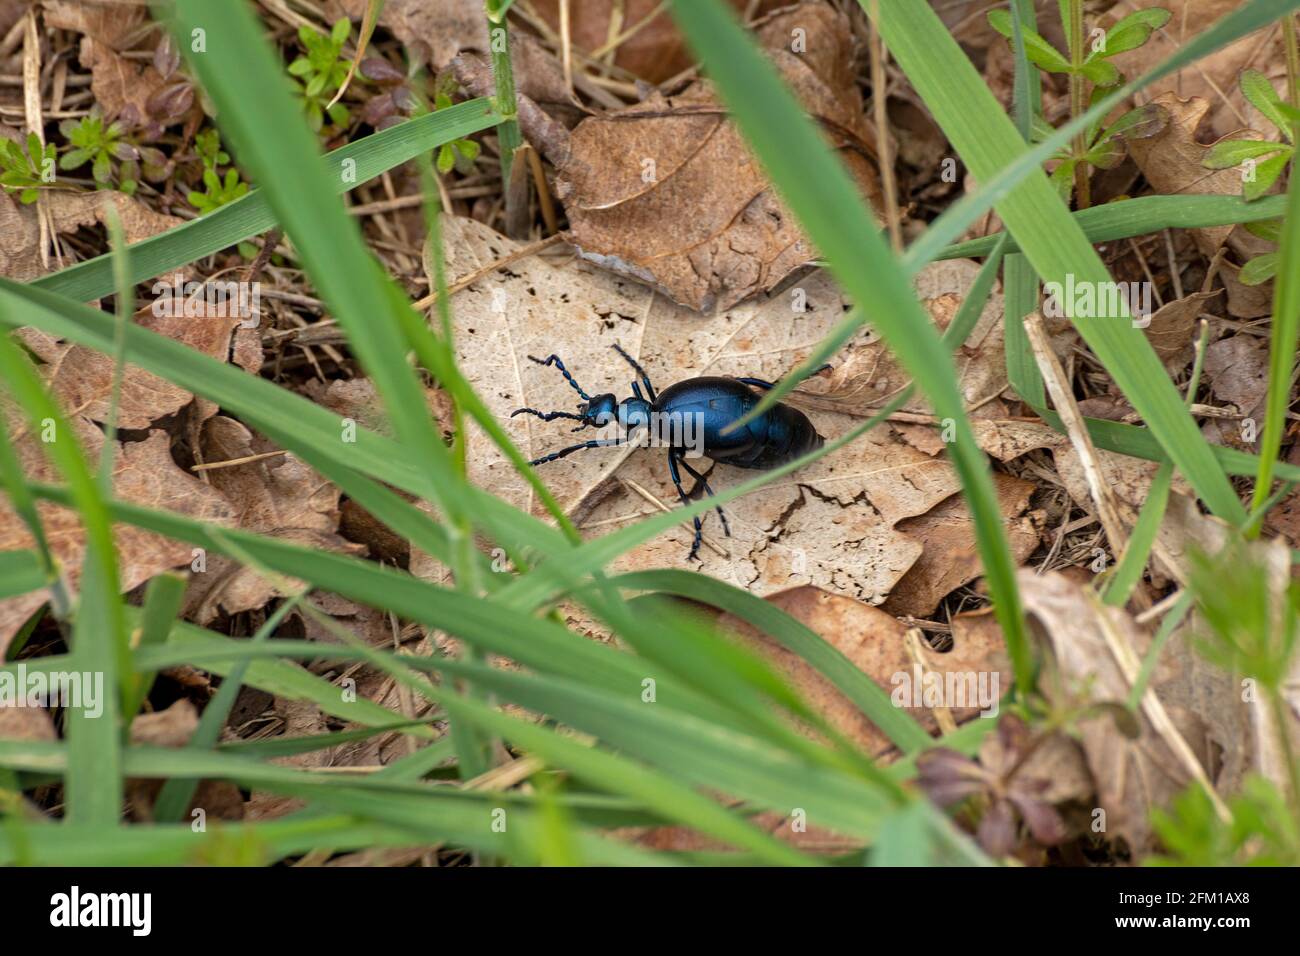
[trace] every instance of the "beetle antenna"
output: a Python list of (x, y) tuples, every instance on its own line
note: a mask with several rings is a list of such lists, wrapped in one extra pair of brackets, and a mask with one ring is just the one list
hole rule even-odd
[(652, 402), (657, 401), (656, 391), (651, 383), (648, 375), (642, 366), (634, 359), (617, 343), (613, 343), (612, 347), (627, 361), (640, 377), (642, 383), (645, 387), (648, 395)]
[(578, 393), (584, 401), (590, 401), (591, 397), (585, 392), (568, 371), (559, 357), (555, 354), (551, 354), (545, 360), (537, 358), (531, 355), (526, 356), (532, 361), (540, 365), (548, 366), (555, 365), (567, 381)]
[(565, 419), (579, 421), (585, 421), (584, 417), (580, 415), (563, 411), (558, 411), (544, 412), (530, 407), (518, 408), (510, 414), (512, 418), (520, 414), (528, 414), (533, 415), (547, 422), (557, 419)]

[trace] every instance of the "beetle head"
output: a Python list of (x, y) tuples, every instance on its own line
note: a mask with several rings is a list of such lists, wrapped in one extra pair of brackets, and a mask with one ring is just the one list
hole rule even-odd
[(615, 420), (618, 404), (616, 397), (612, 394), (608, 393), (594, 396), (587, 402), (579, 405), (579, 413), (592, 425), (601, 427)]

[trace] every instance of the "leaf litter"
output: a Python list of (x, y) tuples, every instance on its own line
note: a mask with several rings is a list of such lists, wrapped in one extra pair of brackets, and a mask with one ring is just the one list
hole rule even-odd
[[(802, 360), (848, 308), (761, 174), (705, 82), (696, 78), (668, 16), (655, 17), (603, 53), (602, 78), (632, 106), (578, 111), (555, 51), (559, 4), (541, 1), (520, 14), (541, 34), (515, 33), (521, 92), (563, 119), (553, 187), (568, 217), (569, 254), (524, 257), (458, 291), (453, 306), (460, 366), (526, 454), (539, 455), (573, 439), (561, 424), (507, 416), (517, 406), (571, 410), (578, 398), (556, 371), (527, 361), (558, 352), (586, 391), (625, 394), (631, 373), (609, 346), (618, 342), (645, 366), (659, 387), (702, 373), (779, 378)], [(858, 443), (728, 506), (732, 538), (710, 517), (702, 563), (686, 562), (691, 530), (679, 526), (623, 556), (614, 568), (683, 567), (729, 581), (764, 597), (818, 631), (880, 685), (921, 659), (928, 670), (996, 672), (1010, 686), (1000, 634), (987, 612), (955, 613), (982, 600), (970, 521), (928, 406), (920, 396)], [(1113, 719), (1151, 635), (1130, 612), (1099, 606), (1081, 567), (1067, 574), (1021, 575), (1027, 605), (1057, 673), (1060, 699), (1099, 707), (1075, 740), (1041, 744), (1006, 717), (974, 757), (948, 758), (927, 777), (938, 788), (979, 781), (991, 808), (978, 835), (986, 847), (1013, 854), (1022, 827), (1044, 848), (1082, 830), (1076, 813), (1095, 794), (1113, 835), (1140, 853), (1156, 846), (1146, 815), (1200, 776), (1226, 797), (1253, 767), (1277, 776), (1279, 758), (1264, 715), (1241, 700), (1233, 681), (1191, 652), (1192, 620), (1165, 647), (1135, 729)], [(399, 565), (440, 581), (444, 572), (370, 519), (312, 471), (217, 409), (128, 365), (120, 421), (126, 429), (113, 485), (119, 497)], [(1025, 417), (1006, 384), (1001, 297), (996, 292), (956, 362), (980, 443), (994, 461), (999, 500), (1017, 561), (1037, 561), (1065, 523), (1086, 523), (1096, 510), (1079, 454), (1063, 436)], [(1174, 120), (1159, 136), (1135, 141), (1116, 181), (1145, 181), (1156, 193), (1237, 195), (1239, 171), (1203, 168), (1209, 139), (1264, 136), (1235, 79), (1245, 66), (1277, 83), (1281, 49), (1275, 33), (1244, 38), (1151, 91)], [(757, 37), (877, 205), (876, 146), (856, 80), (858, 29), (828, 5), (807, 4), (755, 21)], [(660, 450), (599, 449), (544, 466), (543, 477), (588, 538), (677, 504)], [(125, 55), (148, 27), (142, 8), (49, 0), (45, 24), (81, 35), (79, 57), (95, 99), (109, 115), (143, 107), (157, 70)], [(871, 331), (862, 332), (792, 399), (828, 438), (842, 434), (909, 383)], [(1268, 373), (1266, 343), (1239, 323), (1205, 350), (1204, 395), (1225, 413), (1203, 421), (1212, 441), (1249, 448), (1239, 422), (1259, 415)], [(1145, 332), (1176, 381), (1189, 365), (1197, 322), (1218, 310), (1247, 321), (1270, 314), (1268, 291), (1237, 281), (1237, 264), (1217, 262), (1221, 288), (1168, 296)], [(444, 70), (458, 55), (486, 50), (478, 0), (388, 1), (380, 23), (420, 61)], [(29, 331), (23, 336), (93, 455), (98, 447), (109, 367), (103, 356)], [(774, 662), (832, 722), (870, 752), (891, 758), (886, 740), (821, 677), (739, 621), (719, 622)], [(191, 590), (188, 615), (198, 622), (255, 621), (279, 592), (259, 576), (226, 566)], [(103, 225), (106, 204), (115, 203), (133, 242), (179, 222), (124, 194), (53, 192), (46, 196), (58, 234)], [(1217, 540), (1214, 525), (1176, 483), (1144, 594), (1158, 599), (1168, 561), (1178, 579), (1197, 545)], [(520, 248), (484, 223), (494, 212), (459, 200), (445, 227), (451, 279), (480, 271)], [(171, 324), (142, 313), (138, 322), (257, 374), (261, 343), (217, 320)], [(0, 194), (0, 274), (26, 281), (43, 271), (36, 211)], [(575, 4), (571, 39), (587, 55), (655, 11), (655, 3)], [(1175, 16), (1148, 47), (1116, 60), (1132, 76), (1236, 4), (1172, 0)], [(121, 527), (124, 589), (192, 560), (189, 548)], [(468, 435), (471, 479), (540, 516), (544, 509), (481, 433)], [(972, 262), (927, 268), (916, 285), (937, 328), (947, 328), (975, 274)], [(299, 388), (339, 414), (384, 430), (372, 389), (364, 378), (323, 378)], [(313, 594), (313, 603), (372, 644), (419, 640), (418, 631), (333, 595)], [(1146, 499), (1155, 465), (1100, 450), (1095, 454), (1129, 524)], [(1068, 328), (1053, 327), (1054, 345), (1086, 394), (1080, 405), (1136, 420), (1116, 395), (1088, 392), (1097, 378)], [(373, 742), (286, 760), (301, 766), (386, 762), (408, 739), (389, 737), (386, 749)], [(42, 504), (59, 559), (74, 581), (83, 542), (73, 515)], [(275, 697), (268, 713), (291, 735), (333, 730), (314, 704)], [(1237, 228), (1194, 231), (1206, 260), (1226, 245), (1241, 263), (1271, 247)], [(969, 46), (987, 44), (991, 79), (1006, 46), (984, 28), (984, 18), (950, 4), (944, 13)], [(194, 715), (177, 707), (136, 720), (136, 731), (186, 740)], [(1, 645), (45, 599), (40, 594), (0, 603)], [(403, 704), (390, 680), (361, 668), (362, 693), (398, 710)], [(932, 731), (975, 716), (919, 706), (913, 715)], [(13, 513), (0, 512), (4, 549), (31, 546)], [(247, 808), (250, 817), (276, 816), (294, 805), (259, 792)], [(18, 445), (30, 475), (54, 477), (28, 435)], [(789, 49), (792, 22), (811, 30), (810, 57)], [(752, 476), (724, 465), (706, 472), (715, 488)], [(310, 615), (289, 620), (314, 640), (334, 639)], [(430, 407), (447, 424), (446, 395), (431, 387)], [(359, 15), (358, 0), (331, 0), (329, 12)], [(12, 732), (38, 738), (53, 733), (47, 721)], [(590, 96), (587, 61), (579, 61), (579, 91)], [(907, 93), (890, 91), (893, 122)], [(189, 458), (220, 467), (186, 473)], [(191, 429), (194, 448), (179, 437), (181, 420)], [(676, 78), (659, 90), (633, 83)], [(1285, 528), (1286, 503), (1269, 522)], [(1062, 97), (1048, 84), (1048, 108)]]

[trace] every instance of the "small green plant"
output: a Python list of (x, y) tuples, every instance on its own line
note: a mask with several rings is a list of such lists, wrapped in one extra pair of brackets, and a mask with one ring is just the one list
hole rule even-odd
[[(1279, 252), (1272, 252), (1259, 255), (1247, 261), (1241, 269), (1238, 278), (1241, 283), (1251, 286), (1263, 284), (1276, 275), (1279, 263)], [(1254, 235), (1269, 242), (1280, 245), (1282, 220), (1280, 218), (1244, 224), (1245, 228)]]
[[(1254, 201), (1264, 195), (1276, 184), (1295, 155), (1295, 130), (1300, 121), (1300, 110), (1280, 97), (1265, 75), (1248, 69), (1241, 76), (1240, 87), (1245, 97), (1282, 135), (1283, 141), (1234, 139), (1221, 141), (1209, 149), (1202, 163), (1206, 168), (1222, 170), (1242, 165), (1247, 172), (1243, 177), (1243, 197), (1248, 201)], [(1245, 285), (1259, 285), (1274, 277), (1278, 267), (1278, 253), (1266, 253), (1245, 262), (1238, 279)], [(1273, 219), (1245, 225), (1251, 233), (1269, 242), (1280, 243), (1282, 219)]]
[(218, 131), (213, 128), (199, 133), (194, 137), (195, 152), (205, 168), (215, 170), (220, 165), (227, 165), (230, 161), (230, 155), (223, 150)]
[(140, 173), (139, 164), (140, 150), (128, 140), (125, 124), (118, 120), (107, 123), (97, 103), (81, 120), (64, 119), (59, 128), (72, 147), (59, 158), (59, 168), (66, 170), (78, 169), (89, 162), (92, 167), (92, 176), (100, 188), (109, 188), (116, 179), (121, 192), (133, 194), (138, 186)]
[[(1160, 8), (1147, 8), (1126, 16), (1093, 42), (1086, 57), (1079, 50), (1079, 59), (1063, 54), (1041, 35), (1029, 29), (1022, 30), (1028, 59), (1046, 72), (1064, 74), (1068, 76), (1081, 76), (1100, 88), (1111, 88), (1121, 83), (1124, 77), (1110, 60), (1119, 54), (1139, 48), (1147, 42), (1154, 31), (1163, 27), (1171, 17), (1170, 11)], [(1010, 11), (996, 8), (988, 13), (990, 26), (1009, 40), (1013, 40), (1013, 27)]]
[[(458, 164), (464, 172), (473, 164), (480, 152), (480, 145), (472, 140), (461, 138), (439, 147), (436, 163), (439, 172), (445, 174)], [(435, 110), (447, 109), (453, 105), (448, 93), (439, 90), (435, 97)]]
[(190, 191), (187, 198), (204, 215), (245, 195), (248, 191), (248, 184), (241, 181), (238, 170), (232, 167), (226, 171), (224, 177), (219, 176), (213, 169), (205, 168), (203, 175), (204, 192)]
[(196, 190), (188, 192), (188, 201), (202, 213), (206, 214), (247, 194), (249, 185), (241, 180), (239, 170), (232, 166), (222, 175), (217, 167), (230, 163), (230, 156), (222, 149), (219, 134), (214, 128), (195, 135), (195, 151), (203, 165), (202, 180), (204, 187), (203, 193)]
[(1153, 866), (1227, 866), (1231, 865), (1300, 866), (1300, 831), (1277, 787), (1263, 777), (1253, 776), (1246, 780), (1241, 793), (1229, 802), (1231, 821), (1220, 820), (1205, 789), (1195, 784), (1175, 799), (1169, 812), (1158, 808), (1152, 813), (1152, 823), (1166, 849), (1166, 854), (1149, 857), (1144, 863)]
[(1155, 810), (1151, 819), (1169, 854), (1148, 861), (1154, 865), (1300, 865), (1300, 771), (1287, 728), (1290, 719), (1285, 690), (1300, 631), (1300, 586), (1282, 579), (1252, 545), (1237, 541), (1215, 557), (1193, 554), (1189, 584), (1203, 623), (1196, 648), (1201, 655), (1230, 674), (1243, 676), (1245, 691), (1270, 712), (1288, 775), (1285, 791), (1268, 779), (1251, 776), (1229, 805), (1229, 819), (1221, 819), (1204, 788), (1194, 785), (1177, 799), (1169, 811)]
[[(1171, 19), (1170, 11), (1156, 7), (1139, 10), (1121, 19), (1107, 31), (1096, 30), (1089, 46), (1083, 34), (1082, 0), (1062, 0), (1061, 11), (1069, 48), (1068, 55), (1060, 52), (1040, 34), (1028, 28), (1021, 29), (1027, 59), (1045, 72), (1067, 75), (1070, 84), (1071, 118), (1083, 113), (1085, 105), (1085, 82), (1093, 85), (1090, 101), (1094, 103), (1125, 80), (1111, 58), (1141, 47)], [(1076, 191), (1080, 209), (1090, 205), (1089, 168), (1109, 169), (1119, 164), (1125, 156), (1124, 140), (1155, 136), (1168, 124), (1168, 113), (1160, 107), (1149, 104), (1124, 115), (1106, 127), (1097, 121), (1056, 156), (1059, 161), (1051, 179), (1067, 203)], [(1014, 44), (1014, 27), (1010, 11), (999, 9), (988, 12), (989, 24)], [(1045, 138), (1052, 131), (1044, 125), (1036, 139)]]
[(1243, 176), (1243, 196), (1248, 201), (1254, 201), (1267, 193), (1282, 175), (1295, 153), (1294, 125), (1300, 121), (1300, 111), (1283, 100), (1264, 74), (1248, 69), (1241, 76), (1240, 87), (1244, 96), (1267, 120), (1279, 129), (1285, 141), (1273, 141), (1238, 139), (1224, 140), (1210, 148), (1201, 164), (1210, 169), (1226, 169), (1246, 164), (1247, 174)]
[(351, 23), (345, 16), (334, 23), (328, 37), (304, 25), (299, 28), (298, 35), (307, 52), (305, 56), (299, 56), (288, 66), (288, 72), (296, 79), (303, 108), (313, 131), (320, 132), (324, 126), (327, 114), (333, 126), (342, 126), (350, 120), (350, 112), (342, 102), (330, 104), (334, 93), (341, 88), (348, 75), (349, 61), (340, 57), (341, 49), (351, 33)]
[[(1085, 135), (1083, 155), (1078, 157), (1071, 147), (1057, 153), (1059, 164), (1049, 177), (1066, 203), (1070, 200), (1078, 168), (1081, 163), (1097, 169), (1113, 169), (1121, 163), (1127, 154), (1127, 140), (1149, 138), (1159, 134), (1169, 123), (1169, 112), (1158, 104), (1149, 103), (1124, 114), (1104, 129), (1100, 123), (1091, 124)], [(1043, 130), (1043, 139), (1051, 130)]]
[(22, 204), (31, 204), (38, 198), (40, 189), (53, 183), (56, 158), (56, 147), (52, 144), (41, 145), (39, 138), (34, 133), (27, 136), (26, 150), (16, 142), (5, 138), (0, 139), (0, 185), (7, 191), (17, 191)]

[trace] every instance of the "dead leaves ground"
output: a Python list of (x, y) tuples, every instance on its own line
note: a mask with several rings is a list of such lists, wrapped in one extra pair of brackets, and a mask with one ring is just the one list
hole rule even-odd
[[(658, 4), (635, 0), (574, 5), (566, 59), (558, 3), (520, 4), (515, 52), (521, 92), (553, 122), (550, 188), (567, 219), (566, 244), (493, 267), (525, 246), (498, 234), (500, 185), (478, 171), (451, 178), (445, 252), (451, 280), (478, 276), (453, 298), (458, 363), (522, 450), (534, 457), (574, 440), (561, 423), (507, 417), (517, 406), (571, 410), (577, 398), (557, 372), (526, 359), (557, 353), (588, 392), (626, 394), (631, 372), (610, 348), (616, 343), (638, 358), (659, 387), (704, 373), (778, 378), (799, 363), (848, 309), (717, 103)], [(1012, 683), (1000, 634), (984, 606), (971, 523), (937, 428), (920, 397), (861, 440), (728, 506), (732, 536), (710, 516), (700, 563), (687, 562), (691, 529), (680, 525), (619, 558), (615, 571), (670, 566), (710, 575), (767, 598), (821, 634), (882, 686), (904, 670), (996, 672), (1004, 693)], [(1152, 629), (1137, 617), (1182, 582), (1189, 545), (1214, 539), (1215, 527), (1177, 487), (1149, 576), (1130, 610), (1100, 609), (1092, 594), (1089, 561), (1109, 554), (1078, 448), (1026, 414), (1005, 385), (1001, 295), (997, 292), (956, 359), (961, 388), (991, 463), (1027, 606), (1053, 670), (1058, 699), (1087, 705), (1124, 699)], [(1278, 773), (1276, 737), (1227, 676), (1190, 653), (1186, 629), (1170, 643), (1133, 729), (1097, 716), (1022, 764), (1026, 730), (1009, 724), (979, 754), (980, 773), (994, 782), (989, 838), (1027, 831), (1041, 843), (1023, 858), (1038, 863), (1049, 836), (1083, 833), (1089, 808), (1100, 807), (1134, 855), (1155, 847), (1147, 813), (1199, 778), (1227, 796), (1251, 768)], [(127, 369), (113, 490), (119, 497), (305, 544), (370, 557), (439, 581), (445, 573), (303, 464), (219, 409), (139, 369)], [(1160, 302), (1146, 333), (1177, 384), (1185, 382), (1201, 320), (1212, 322), (1199, 413), (1211, 441), (1250, 449), (1240, 423), (1259, 414), (1266, 379), (1268, 294), (1236, 281), (1241, 263), (1263, 250), (1257, 237), (1226, 227), (1138, 240), (1103, 250), (1118, 277), (1152, 276)], [(1236, 193), (1240, 177), (1199, 166), (1217, 138), (1266, 135), (1234, 81), (1245, 66), (1281, 80), (1276, 35), (1253, 34), (1149, 91), (1172, 122), (1097, 182), (1099, 195)], [(271, 266), (266, 281), (282, 293), (256, 331), (219, 319), (168, 321), (141, 310), (137, 322), (216, 358), (282, 381), (343, 416), (383, 430), (375, 399), (294, 271)], [(879, 209), (878, 148), (863, 96), (862, 20), (826, 3), (737, 5), (753, 9), (756, 36)], [(0, 194), (0, 275), (27, 281), (95, 249), (110, 202), (135, 241), (179, 223), (156, 203), (112, 192), (51, 192), (38, 210)], [(677, 502), (660, 450), (597, 449), (546, 466), (543, 477), (586, 537), (605, 535)], [(144, 8), (46, 0), (42, 24), (70, 35), (92, 99), (110, 114), (144, 110), (163, 79), (140, 53)], [(872, 332), (864, 331), (795, 400), (827, 438), (843, 434), (909, 383)], [(486, 49), (477, 0), (388, 1), (379, 26), (414, 59), (439, 72)], [(28, 330), (23, 337), (89, 453), (100, 449), (110, 367), (102, 355)], [(914, 229), (957, 188), (937, 178), (945, 143), (898, 73), (890, 70), (889, 119)], [(215, 558), (193, 576), (185, 614), (198, 623), (246, 634), (281, 592), (249, 570)], [(388, 206), (413, 180), (398, 172), (367, 198), (366, 233), (415, 298), (428, 287), (410, 207)], [(817, 674), (738, 621), (719, 623), (770, 658), (839, 729), (871, 753), (891, 757), (882, 735)], [(314, 705), (247, 692), (227, 734), (320, 733), (336, 728)], [(1132, 421), (1131, 411), (1067, 328), (1053, 328), (1053, 344), (1089, 414)], [(124, 589), (135, 588), (163, 569), (193, 567), (191, 548), (119, 527)], [(336, 621), (375, 645), (429, 647), (428, 634), (330, 594), (312, 597)], [(470, 479), (533, 514), (545, 514), (528, 488), (481, 433), (468, 435)], [(961, 261), (931, 266), (917, 277), (917, 292), (940, 330), (954, 318), (978, 266)], [(974, 4), (944, 4), (943, 15), (982, 62), (994, 92), (1008, 94), (1005, 52)], [(1123, 67), (1129, 74), (1167, 53), (1235, 3), (1171, 0), (1175, 19)], [(1101, 451), (1097, 463), (1127, 523), (1145, 499), (1155, 466)], [(296, 759), (300, 765), (375, 765), (406, 751), (408, 739), (392, 737)], [(57, 556), (74, 580), (83, 542), (73, 515), (42, 505)], [(332, 679), (355, 674), (366, 697), (408, 714), (412, 704), (381, 674), (322, 663), (315, 670)], [(184, 700), (136, 722), (137, 736), (182, 741), (195, 716)], [(35, 478), (53, 479), (35, 438), (4, 408), (24, 465)], [(35, 595), (0, 602), (0, 649), (45, 599)], [(918, 706), (913, 716), (935, 731), (976, 715)], [(0, 509), (0, 549), (31, 545), (12, 512)], [(230, 815), (278, 816), (291, 806), (260, 794)], [(179, 669), (168, 676), (201, 703), (209, 687), (207, 676)], [(1275, 533), (1296, 536), (1294, 497), (1268, 519)], [(313, 618), (294, 615), (285, 627), (295, 635), (331, 639)], [(706, 473), (719, 489), (753, 476), (720, 464)], [(3, 732), (47, 738), (58, 732), (48, 720)], [(327, 0), (327, 16), (360, 14), (359, 0)], [(654, 846), (685, 846), (679, 835), (662, 831), (643, 837)], [(809, 56), (791, 47), (791, 26), (807, 29)], [(1048, 83), (1048, 118), (1059, 119), (1062, 91)], [(269, 15), (290, 26), (302, 14), (268, 3)], [(430, 387), (430, 409), (448, 422), (445, 395)], [(578, 608), (568, 608), (573, 625), (605, 637)], [(1124, 1), (1098, 11), (1104, 22), (1129, 12)], [(834, 835), (818, 834), (809, 846), (833, 848)]]

